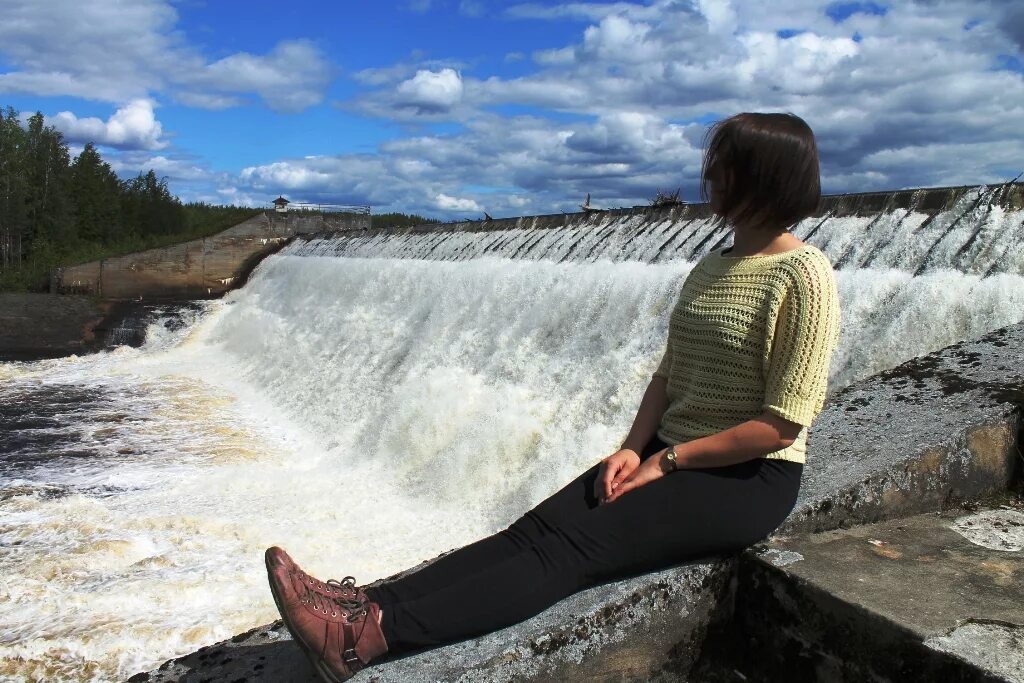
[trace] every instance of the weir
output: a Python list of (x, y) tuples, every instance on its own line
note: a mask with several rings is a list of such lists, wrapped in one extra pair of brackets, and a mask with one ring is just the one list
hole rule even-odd
[[(49, 679), (124, 678), (173, 656), (223, 641), (147, 674), (151, 680), (307, 680), (306, 661), (276, 626), (246, 631), (275, 617), (261, 564), (262, 549), (279, 543), (319, 576), (384, 577), (501, 528), (597, 460), (622, 438), (662, 350), (669, 311), (691, 266), (725, 237), (698, 206), (425, 226), (386, 233), (367, 230), (303, 236), (263, 261), (239, 290), (149, 323), (144, 346), (32, 364), (0, 364), (0, 413), (0, 447), (11, 455), (0, 464), (0, 527), (19, 552), (0, 555), (0, 571), (19, 591), (0, 607), (0, 676), (39, 675)], [(369, 669), (359, 680), (563, 680), (567, 678), (709, 680), (736, 658), (725, 623), (757, 621), (742, 611), (765, 584), (781, 596), (814, 580), (831, 596), (812, 551), (826, 535), (940, 510), (958, 517), (961, 505), (1014, 506), (1023, 299), (1021, 185), (838, 197), (798, 231), (837, 262), (844, 331), (833, 365), (830, 402), (813, 430), (801, 501), (784, 531), (759, 551), (676, 568), (583, 592), (514, 629)], [(905, 639), (909, 659), (971, 671), (969, 628), (938, 633), (934, 622), (906, 629), (879, 612)], [(778, 644), (761, 635), (765, 650), (800, 643), (798, 661), (865, 672), (863, 652), (838, 652), (794, 628), (792, 620), (768, 631), (786, 634)], [(820, 624), (838, 624), (867, 608), (865, 595), (833, 595), (840, 605), (798, 595)], [(1006, 557), (970, 555), (929, 524), (907, 522), (972, 561), (981, 578), (1016, 576)], [(879, 528), (877, 561), (925, 557), (938, 551), (895, 547), (897, 530)], [(949, 618), (1000, 620), (999, 638), (1015, 638), (1014, 615), (991, 606)], [(342, 489), (350, 504), (375, 510), (354, 526), (329, 504)], [(56, 600), (67, 607), (57, 625), (45, 607)], [(829, 537), (848, 556), (854, 540)]]
[[(1002, 273), (1020, 274), (1024, 269), (1024, 184), (1013, 183), (988, 187), (965, 187), (825, 196), (816, 215), (801, 222), (793, 231), (800, 238), (823, 249), (838, 269), (873, 268), (898, 268), (916, 275), (947, 269), (982, 275)], [(455, 261), (491, 257), (562, 262), (629, 261), (656, 263), (681, 260), (694, 261), (727, 243), (728, 229), (713, 219), (705, 203), (666, 208), (638, 207), (580, 214), (565, 214), (417, 226), (405, 229), (338, 233), (311, 239), (293, 253), (305, 255), (446, 260)]]

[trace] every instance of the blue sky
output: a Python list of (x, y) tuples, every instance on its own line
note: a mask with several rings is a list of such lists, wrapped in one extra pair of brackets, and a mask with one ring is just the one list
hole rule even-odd
[(1020, 121), (1024, 119), (1024, 7), (1008, 0), (931, 0), (880, 2), (653, 0), (646, 2), (485, 2), (481, 0), (407, 0), (369, 3), (165, 0), (4, 0), (0, 36), (0, 103), (25, 112), (42, 111), (76, 149), (93, 140), (123, 176), (153, 167), (182, 198), (261, 205), (281, 193), (295, 200), (372, 204), (375, 211), (412, 211), (442, 218), (531, 214), (573, 209), (588, 192), (597, 206), (647, 204), (658, 189), (682, 188), (684, 198), (695, 200), (702, 138), (709, 122), (738, 111), (789, 110), (806, 118), (818, 135), (825, 189), (833, 192), (998, 182), (1024, 169)]

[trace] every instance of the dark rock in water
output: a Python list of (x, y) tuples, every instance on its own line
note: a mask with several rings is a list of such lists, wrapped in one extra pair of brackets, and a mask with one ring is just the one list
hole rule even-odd
[(99, 301), (93, 297), (69, 295), (29, 294), (0, 294), (0, 361), (29, 361), (73, 355), (80, 355), (122, 345), (138, 347), (145, 343), (147, 327), (160, 318), (166, 328), (173, 331), (188, 325), (187, 314), (196, 310), (200, 303), (187, 301), (155, 304), (136, 301)]
[(45, 294), (0, 293), (0, 361), (25, 360), (35, 360), (90, 352), (102, 346), (104, 337), (95, 331), (109, 312), (109, 307), (91, 297), (79, 296), (56, 296)]

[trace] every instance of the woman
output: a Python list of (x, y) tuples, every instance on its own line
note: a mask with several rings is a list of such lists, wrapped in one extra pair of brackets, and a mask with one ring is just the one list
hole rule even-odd
[(269, 548), (266, 557), (271, 588), (285, 623), (326, 681), (343, 681), (379, 655), (436, 645), (486, 633), (530, 617), (568, 595), (594, 584), (715, 554), (735, 552), (764, 538), (780, 525), (795, 505), (804, 462), (807, 429), (824, 402), (830, 358), (838, 339), (839, 317), (835, 280), (827, 256), (790, 234), (789, 228), (816, 210), (820, 197), (818, 156), (813, 135), (806, 123), (794, 115), (746, 113), (721, 121), (711, 129), (702, 169), (702, 192), (717, 217), (733, 227), (733, 247), (706, 255), (688, 275), (671, 316), (666, 351), (645, 392), (631, 429), (620, 448), (501, 532), (456, 551), (406, 577), (362, 591), (350, 579), (325, 584), (304, 573), (281, 548)]

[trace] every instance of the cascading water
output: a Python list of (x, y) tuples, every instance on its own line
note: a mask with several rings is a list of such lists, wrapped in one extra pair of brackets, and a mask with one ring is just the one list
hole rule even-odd
[[(77, 358), (0, 366), (0, 679), (89, 680), (120, 678), (275, 617), (262, 569), (262, 549), (279, 542), (317, 574), (371, 580), (496, 530), (607, 453), (622, 438), (663, 346), (668, 312), (693, 261), (722, 243), (727, 234), (707, 220), (653, 221), (637, 216), (595, 218), (560, 229), (337, 236), (298, 242), (264, 262), (246, 287), (192, 312), (195, 321), (183, 327), (152, 322), (145, 345)], [(916, 355), (1021, 319), (1024, 308), (1023, 213), (965, 198), (963, 205), (932, 216), (904, 209), (875, 216), (808, 220), (797, 233), (825, 250), (836, 264), (844, 317), (842, 343), (833, 364), (833, 389)]]

